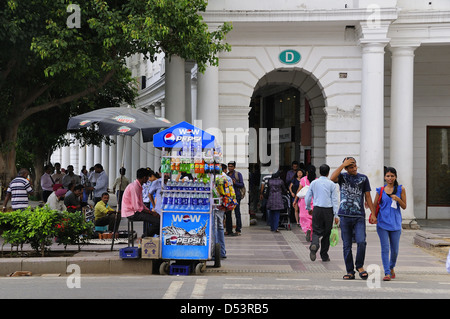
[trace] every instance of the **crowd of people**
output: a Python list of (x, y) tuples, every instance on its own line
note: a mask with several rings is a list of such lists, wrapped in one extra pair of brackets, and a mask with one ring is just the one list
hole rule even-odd
[[(122, 167), (119, 171), (119, 175), (112, 186), (112, 191), (117, 197), (117, 208), (115, 209), (109, 205), (108, 177), (101, 164), (96, 164), (88, 171), (84, 165), (78, 175), (71, 164), (65, 170), (59, 163), (45, 165), (43, 174), (40, 179), (42, 202), (54, 211), (82, 211), (87, 208), (94, 210), (94, 225), (100, 227), (108, 226), (108, 231), (117, 232), (121, 218), (125, 217), (132, 221), (144, 221), (144, 236), (152, 237), (159, 234), (162, 209), (162, 187), (170, 179), (170, 174), (157, 172), (148, 167), (138, 169), (136, 173), (136, 180), (130, 181), (126, 176), (126, 169)], [(229, 185), (233, 185), (236, 194), (237, 204), (232, 210), (214, 210), (214, 237), (221, 245), (221, 258), (226, 258), (226, 253), (224, 236), (240, 236), (242, 228), (240, 209), (240, 202), (245, 193), (245, 188), (242, 174), (235, 170), (236, 162), (231, 162), (227, 165), (222, 163), (222, 175), (227, 177)], [(20, 170), (18, 175), (9, 185), (4, 203), (4, 212), (10, 199), (12, 210), (23, 209), (29, 207), (28, 196), (35, 193), (27, 177), (31, 174), (25, 168)], [(231, 214), (234, 210), (236, 226), (234, 233)], [(177, 181), (181, 178), (193, 179), (188, 175), (184, 176), (180, 174), (176, 177)]]
[[(380, 240), (382, 261), (385, 272), (383, 280), (388, 281), (395, 278), (394, 268), (397, 260), (402, 224), (401, 209), (406, 209), (406, 189), (398, 183), (396, 168), (385, 167), (384, 184), (377, 188), (375, 199), (371, 199), (371, 186), (367, 176), (358, 172), (354, 157), (346, 157), (341, 164), (329, 177), (330, 167), (324, 164), (319, 167), (320, 176), (316, 178), (316, 168), (312, 165), (305, 167), (294, 161), (283, 182), (280, 170), (264, 179), (260, 189), (260, 198), (264, 203), (271, 231), (278, 232), (280, 212), (287, 208), (283, 195), (290, 194), (290, 204), (293, 204), (296, 223), (301, 228), (310, 244), (310, 259), (314, 262), (318, 251), (323, 262), (329, 261), (330, 234), (334, 223), (340, 226), (346, 272), (342, 279), (354, 279), (357, 271), (361, 279), (368, 279), (368, 273), (363, 269), (366, 249), (366, 227), (365, 208), (370, 209), (371, 213), (369, 222), (377, 225), (377, 230)], [(149, 168), (137, 169), (135, 181), (131, 182), (125, 177), (126, 169), (122, 167), (112, 189), (117, 198), (117, 211), (109, 206), (108, 178), (101, 164), (97, 164), (88, 171), (84, 166), (78, 176), (70, 164), (64, 171), (58, 162), (53, 165), (46, 165), (40, 183), (42, 190), (42, 200), (52, 209), (60, 211), (81, 211), (88, 203), (89, 198), (94, 202), (95, 226), (108, 226), (109, 231), (117, 231), (121, 216), (134, 221), (144, 221), (144, 236), (159, 235), (162, 209), (162, 187), (170, 177), (167, 173), (161, 175)], [(234, 188), (236, 194), (237, 204), (234, 209), (236, 224), (235, 232), (233, 232), (231, 210), (217, 213), (214, 218), (216, 237), (222, 245), (221, 257), (226, 258), (225, 242), (222, 235), (240, 236), (242, 226), (240, 208), (240, 201), (246, 193), (242, 174), (235, 170), (236, 162), (221, 165), (223, 173)], [(8, 187), (3, 208), (4, 212), (10, 199), (12, 210), (28, 208), (28, 195), (34, 192), (27, 178), (30, 172), (26, 169), (22, 169)], [(356, 259), (352, 258), (352, 242), (356, 242)]]
[[(373, 201), (370, 193), (371, 187), (367, 176), (358, 172), (356, 161), (353, 157), (346, 157), (341, 164), (329, 177), (330, 167), (326, 164), (319, 166), (320, 177), (316, 178), (316, 168), (312, 165), (305, 167), (294, 161), (291, 170), (287, 172), (285, 180), (281, 180), (281, 170), (264, 179), (260, 189), (260, 199), (264, 200), (266, 209), (263, 213), (267, 215), (271, 231), (278, 232), (280, 213), (289, 207), (283, 199), (284, 194), (289, 194), (297, 224), (305, 234), (307, 240), (310, 244), (310, 259), (315, 262), (318, 251), (323, 262), (329, 261), (330, 236), (333, 224), (339, 224), (343, 246), (343, 255), (346, 271), (343, 279), (348, 280), (355, 279), (356, 271), (360, 278), (364, 280), (368, 278), (368, 274), (364, 267), (366, 248), (366, 227), (365, 208), (371, 211), (369, 222), (377, 225), (377, 231), (380, 241), (382, 262), (385, 274), (384, 281), (389, 281), (396, 277), (394, 269), (397, 261), (402, 224), (401, 209), (406, 209), (406, 188), (398, 184), (396, 168), (385, 167), (384, 184), (376, 189), (376, 195)], [(356, 241), (356, 255), (353, 259), (352, 245)]]

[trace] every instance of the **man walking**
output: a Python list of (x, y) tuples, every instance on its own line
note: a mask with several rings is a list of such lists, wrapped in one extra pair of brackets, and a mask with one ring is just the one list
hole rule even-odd
[[(243, 198), (242, 194), (245, 195), (245, 188), (244, 181), (241, 173), (235, 170), (236, 164), (235, 160), (228, 163), (228, 171), (227, 175), (232, 179), (233, 185), (236, 195), (237, 204), (234, 210), (235, 213), (236, 225), (235, 233), (233, 235), (237, 236), (241, 236), (241, 231), (242, 225), (240, 207), (240, 203)], [(226, 218), (226, 224), (231, 223), (231, 218)], [(241, 190), (244, 190), (242, 193), (241, 194)], [(228, 226), (227, 229), (228, 232)]]
[[(340, 220), (341, 235), (343, 243), (343, 253), (347, 274), (342, 277), (346, 280), (355, 278), (355, 267), (358, 272), (361, 279), (366, 280), (369, 274), (363, 268), (365, 258), (366, 244), (366, 233), (365, 210), (364, 199), (372, 213), (374, 213), (374, 207), (370, 193), (371, 189), (368, 177), (357, 172), (356, 160), (352, 157), (346, 157), (343, 162), (333, 173), (330, 179), (340, 185), (341, 201), (338, 213)], [(352, 249), (353, 233), (357, 244), (356, 260), (354, 261), (352, 253)], [(346, 173), (340, 173), (345, 167)]]
[(11, 199), (11, 205), (13, 210), (24, 209), (28, 207), (28, 195), (33, 194), (33, 190), (30, 183), (27, 179), (29, 172), (27, 168), (21, 168), (18, 173), (18, 176), (12, 180), (7, 189), (3, 207), (3, 212), (5, 212), (9, 200)]
[[(312, 238), (310, 248), (310, 258), (313, 262), (316, 258), (316, 253), (320, 247), (320, 255), (323, 262), (330, 261), (328, 254), (330, 243), (330, 236), (333, 223), (333, 217), (336, 224), (340, 221), (337, 216), (338, 210), (338, 200), (336, 186), (328, 177), (330, 169), (328, 165), (324, 164), (320, 166), (320, 177), (312, 182), (305, 197), (306, 208), (312, 216)], [(313, 210), (311, 213), (311, 197), (313, 200)], [(322, 237), (321, 241), (319, 246), (319, 238)]]

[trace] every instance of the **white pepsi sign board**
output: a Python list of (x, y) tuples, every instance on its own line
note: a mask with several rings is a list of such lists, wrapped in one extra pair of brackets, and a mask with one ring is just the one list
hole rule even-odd
[(197, 143), (201, 142), (203, 148), (214, 148), (214, 136), (198, 128), (187, 122), (183, 121), (173, 126), (158, 133), (153, 135), (153, 143), (154, 147), (163, 148), (161, 147), (170, 148), (182, 148), (184, 142), (189, 142), (197, 144)]

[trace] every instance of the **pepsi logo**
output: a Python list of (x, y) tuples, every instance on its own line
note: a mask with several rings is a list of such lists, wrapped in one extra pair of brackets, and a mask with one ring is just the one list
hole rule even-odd
[(190, 222), (190, 216), (188, 215), (184, 215), (183, 217), (183, 221), (187, 223), (188, 222)]
[(178, 240), (177, 236), (171, 236), (170, 239), (170, 243), (173, 245), (177, 244), (177, 240)]
[(176, 140), (176, 136), (173, 133), (169, 132), (164, 135), (163, 139), (166, 144), (171, 145), (175, 144)]
[(126, 133), (132, 130), (131, 129), (131, 128), (126, 126), (122, 126), (117, 129), (119, 133)]

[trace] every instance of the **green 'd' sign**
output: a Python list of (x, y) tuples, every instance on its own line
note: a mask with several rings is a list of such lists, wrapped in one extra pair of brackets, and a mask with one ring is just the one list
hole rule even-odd
[(301, 56), (299, 52), (295, 50), (283, 50), (279, 55), (279, 59), (282, 63), (287, 64), (295, 64), (299, 62), (301, 58)]

